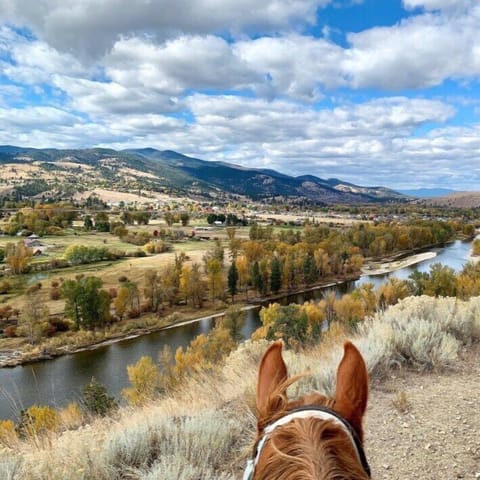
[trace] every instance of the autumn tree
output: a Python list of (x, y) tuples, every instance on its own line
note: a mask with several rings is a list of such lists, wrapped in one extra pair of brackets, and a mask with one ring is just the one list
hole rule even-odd
[(13, 274), (21, 274), (27, 272), (29, 267), (28, 264), (33, 255), (32, 249), (27, 247), (24, 241), (20, 241), (16, 244), (12, 243), (7, 243), (5, 250), (6, 258), (8, 264), (10, 269)]
[(191, 266), (187, 265), (183, 265), (180, 277), (180, 285), (179, 287), (180, 293), (188, 303), (197, 308), (201, 308), (203, 304), (203, 298), (205, 286), (201, 276), (200, 265), (194, 262)]
[(160, 276), (156, 270), (151, 269), (146, 271), (144, 277), (144, 287), (143, 289), (145, 298), (147, 299), (148, 307), (153, 312), (159, 311), (158, 310), (162, 301)]
[(36, 285), (27, 291), (27, 300), (21, 312), (20, 319), (19, 318), (17, 333), (22, 334), (27, 337), (27, 340), (32, 344), (39, 342), (47, 328), (48, 322), (49, 311), (43, 298), (40, 286)]
[(212, 299), (212, 301), (218, 298), (223, 298), (225, 291), (225, 284), (222, 265), (220, 259), (215, 257), (211, 257), (206, 260), (205, 268), (208, 280), (209, 287)]
[(137, 406), (143, 404), (147, 401), (153, 399), (159, 387), (160, 372), (158, 367), (153, 362), (152, 357), (144, 356), (138, 360), (136, 364), (127, 366), (127, 370), (128, 376), (131, 386), (122, 390), (122, 394), (131, 405)]
[(248, 261), (245, 256), (241, 256), (236, 258), (236, 266), (238, 274), (238, 283), (240, 291), (245, 292), (245, 295), (248, 299), (248, 287), (250, 280), (250, 270)]
[(121, 285), (118, 291), (116, 296), (113, 301), (114, 310), (116, 315), (120, 321), (123, 319), (127, 311), (127, 306), (128, 308), (130, 294), (129, 290), (125, 285)]

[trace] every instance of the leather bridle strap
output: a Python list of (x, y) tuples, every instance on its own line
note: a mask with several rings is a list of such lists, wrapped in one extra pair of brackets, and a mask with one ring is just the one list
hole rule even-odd
[(290, 410), (286, 415), (265, 427), (263, 434), (255, 449), (255, 454), (253, 458), (247, 461), (247, 466), (242, 480), (252, 480), (254, 475), (255, 469), (264, 446), (270, 435), (276, 428), (286, 424), (296, 419), (314, 418), (326, 421), (330, 421), (340, 426), (347, 435), (355, 447), (357, 457), (367, 475), (371, 476), (370, 468), (363, 448), (358, 435), (350, 423), (330, 408), (321, 406), (311, 405)]

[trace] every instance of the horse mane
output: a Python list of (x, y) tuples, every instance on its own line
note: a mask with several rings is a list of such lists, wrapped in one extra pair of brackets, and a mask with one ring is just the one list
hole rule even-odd
[[(342, 428), (330, 421), (324, 421), (313, 418), (293, 420), (272, 433), (262, 455), (263, 460), (257, 465), (255, 477), (264, 480), (370, 480), (368, 476), (359, 462), (352, 443)], [(268, 410), (274, 405), (277, 409), (275, 414), (262, 417), (262, 412), (259, 412), (257, 443), (265, 426), (288, 414), (291, 410), (305, 405), (316, 404), (331, 408), (335, 400), (315, 392), (309, 393), (293, 401), (289, 401), (285, 392), (293, 384), (306, 375), (296, 375), (283, 382), (270, 394), (267, 405)]]

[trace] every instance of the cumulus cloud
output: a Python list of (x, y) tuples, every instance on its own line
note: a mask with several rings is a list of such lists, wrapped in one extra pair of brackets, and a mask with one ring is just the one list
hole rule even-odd
[(288, 28), (296, 23), (305, 24), (314, 23), (316, 8), (328, 4), (330, 0), (250, 0), (177, 0), (173, 2), (169, 0), (146, 1), (142, 0), (82, 0), (67, 2), (60, 0), (0, 0), (0, 11), (6, 21), (28, 26), (41, 38), (60, 51), (74, 52), (78, 55), (96, 58), (109, 50), (120, 37), (142, 34), (152, 35), (161, 40), (175, 36), (181, 33), (193, 33), (204, 34), (220, 32), (240, 33), (245, 29), (260, 29), (272, 32)]
[(226, 41), (219, 37), (210, 35), (206, 36), (181, 36), (160, 45), (141, 38), (126, 39), (116, 42), (111, 52), (105, 59), (105, 72), (112, 80), (129, 87), (142, 85), (172, 95), (178, 95), (187, 89), (218, 88), (240, 89), (260, 80), (259, 75), (253, 70), (249, 69), (247, 64), (233, 52), (232, 48)]
[(393, 27), (375, 28), (348, 36), (351, 47), (345, 54), (343, 67), (353, 87), (360, 88), (375, 86), (388, 90), (410, 88), (423, 88), (441, 84), (445, 79), (474, 78), (480, 74), (480, 31), (478, 27), (480, 20), (480, 8), (478, 11), (452, 19), (446, 16), (427, 14), (415, 17)]

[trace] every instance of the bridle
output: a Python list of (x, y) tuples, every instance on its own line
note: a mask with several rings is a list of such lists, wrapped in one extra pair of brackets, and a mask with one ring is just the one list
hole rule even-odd
[(357, 433), (350, 423), (337, 413), (328, 407), (312, 405), (291, 409), (287, 414), (270, 424), (263, 430), (263, 434), (255, 448), (253, 457), (247, 461), (247, 466), (244, 473), (243, 480), (253, 480), (255, 469), (264, 446), (271, 434), (276, 428), (286, 424), (296, 419), (314, 418), (326, 421), (330, 421), (341, 427), (347, 435), (354, 446), (357, 457), (368, 477), (371, 477), (371, 471), (360, 439)]

